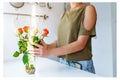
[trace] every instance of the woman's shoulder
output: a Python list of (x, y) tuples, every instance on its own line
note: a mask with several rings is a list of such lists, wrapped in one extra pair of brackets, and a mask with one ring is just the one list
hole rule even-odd
[[(94, 5), (90, 4), (91, 5), (86, 6), (84, 17), (84, 22), (88, 24), (85, 24), (88, 26), (85, 26), (87, 30), (91, 30), (94, 26), (96, 22), (97, 17), (96, 10)], [(93, 26), (90, 26), (91, 25)]]
[(90, 4), (86, 6), (86, 11), (92, 11), (90, 10), (95, 11), (96, 11), (95, 6), (91, 4)]

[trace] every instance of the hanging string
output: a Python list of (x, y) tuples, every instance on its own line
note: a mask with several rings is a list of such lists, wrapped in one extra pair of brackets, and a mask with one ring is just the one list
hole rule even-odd
[(17, 28), (20, 26), (19, 24), (19, 20), (18, 16), (20, 15), (16, 15), (14, 21), (14, 27)]

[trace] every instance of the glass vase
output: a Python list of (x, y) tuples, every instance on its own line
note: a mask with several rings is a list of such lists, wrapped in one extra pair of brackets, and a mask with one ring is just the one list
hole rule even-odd
[(25, 69), (28, 74), (34, 74), (35, 72), (35, 56), (34, 58), (33, 54), (29, 54), (28, 57), (28, 61), (25, 66)]

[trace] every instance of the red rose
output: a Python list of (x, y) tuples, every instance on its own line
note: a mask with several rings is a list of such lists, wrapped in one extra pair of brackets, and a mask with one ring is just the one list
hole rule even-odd
[(48, 29), (44, 28), (46, 29), (43, 29), (42, 35), (45, 36), (47, 36), (49, 33)]
[(28, 33), (30, 28), (29, 26), (24, 26), (23, 28), (24, 32)]
[(22, 28), (18, 28), (17, 30), (18, 34), (19, 35), (23, 33), (23, 32)]

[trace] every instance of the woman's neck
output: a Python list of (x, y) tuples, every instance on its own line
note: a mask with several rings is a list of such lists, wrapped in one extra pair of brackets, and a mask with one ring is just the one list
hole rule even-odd
[(80, 6), (84, 3), (80, 2), (73, 2), (71, 3), (70, 4), (71, 8), (75, 8)]
[(70, 3), (70, 11), (73, 11), (78, 9), (84, 4), (81, 2), (77, 3)]

